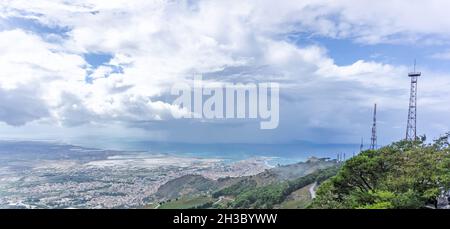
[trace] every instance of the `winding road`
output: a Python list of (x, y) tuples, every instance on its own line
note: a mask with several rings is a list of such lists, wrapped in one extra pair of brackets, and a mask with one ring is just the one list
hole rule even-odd
[(310, 195), (312, 199), (316, 198), (316, 193), (315, 189), (317, 185), (317, 182), (315, 182), (309, 189)]

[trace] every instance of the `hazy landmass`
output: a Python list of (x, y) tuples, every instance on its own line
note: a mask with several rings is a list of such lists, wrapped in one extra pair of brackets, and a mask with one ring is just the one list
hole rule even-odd
[(226, 158), (185, 156), (174, 154), (153, 153), (140, 151), (125, 151), (105, 150), (46, 142), (24, 142), (0, 141), (0, 208), (150, 208), (154, 209), (221, 208), (370, 208), (450, 208), (450, 166), (448, 134), (431, 144), (426, 144), (423, 140), (398, 142), (375, 150), (368, 150), (342, 161), (312, 157), (305, 161), (273, 166), (270, 162), (275, 158), (267, 157), (251, 157), (241, 160), (230, 160)]

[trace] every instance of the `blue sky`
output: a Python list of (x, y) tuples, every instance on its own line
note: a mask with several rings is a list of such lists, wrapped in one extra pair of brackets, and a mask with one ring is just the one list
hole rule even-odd
[(412, 44), (360, 44), (350, 40), (319, 38), (312, 41), (314, 43), (322, 45), (328, 50), (329, 54), (335, 61), (339, 65), (348, 65), (362, 59), (386, 63), (386, 64), (410, 66), (412, 71), (414, 59), (419, 64), (417, 68), (423, 67), (430, 68), (437, 71), (449, 72), (450, 68), (448, 64), (448, 60), (436, 58), (433, 57), (435, 54), (447, 49), (449, 45), (434, 45)]
[[(379, 143), (384, 144), (403, 138), (406, 126), (409, 86), (408, 72), (412, 70), (416, 58), (418, 70), (425, 73), (419, 82), (419, 97), (418, 132), (433, 138), (448, 131), (450, 110), (448, 90), (450, 86), (450, 21), (445, 10), (450, 6), (445, 0), (419, 1), (354, 1), (350, 0), (336, 1), (315, 0), (282, 2), (275, 5), (270, 1), (157, 1), (114, 1), (108, 2), (85, 0), (73, 1), (42, 1), (38, 3), (20, 0), (8, 3), (0, 3), (0, 125), (1, 138), (73, 140), (83, 138), (115, 139), (126, 138), (138, 140), (198, 143), (281, 143), (298, 141), (359, 144), (361, 137), (370, 138), (372, 108), (374, 103), (379, 103)], [(260, 130), (256, 120), (174, 120), (170, 113), (179, 108), (171, 104), (169, 93), (172, 84), (189, 80), (192, 74), (204, 73), (211, 82), (229, 80), (236, 82), (280, 82), (280, 126), (273, 130)], [(422, 17), (416, 17), (414, 12), (420, 12)]]

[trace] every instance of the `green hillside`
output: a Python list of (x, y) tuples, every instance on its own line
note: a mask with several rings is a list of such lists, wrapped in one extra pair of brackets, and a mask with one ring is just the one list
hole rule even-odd
[(438, 196), (445, 190), (450, 190), (450, 157), (449, 134), (437, 140), (432, 144), (425, 144), (423, 139), (412, 142), (404, 141), (395, 143), (377, 150), (368, 150), (349, 160), (344, 164), (336, 176), (326, 181), (318, 188), (317, 197), (310, 207), (315, 208), (363, 208), (367, 209), (412, 208), (423, 208), (427, 206), (436, 206)]
[[(273, 208), (277, 205), (282, 203), (290, 197), (292, 193), (307, 186), (316, 182), (320, 183), (336, 174), (339, 168), (338, 165), (326, 169), (320, 170), (293, 180), (273, 183), (262, 187), (256, 187), (251, 183), (238, 183), (225, 190), (221, 190), (213, 194), (213, 196), (220, 196), (216, 193), (234, 195), (233, 201), (228, 203), (226, 207), (231, 208)], [(236, 193), (232, 192), (232, 190), (240, 190)]]

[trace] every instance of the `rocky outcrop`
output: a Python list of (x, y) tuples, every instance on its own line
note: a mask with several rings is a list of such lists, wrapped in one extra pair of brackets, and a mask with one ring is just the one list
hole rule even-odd
[(448, 192), (444, 192), (439, 198), (438, 196), (437, 203), (437, 208), (440, 209), (450, 209), (450, 191), (446, 191)]

